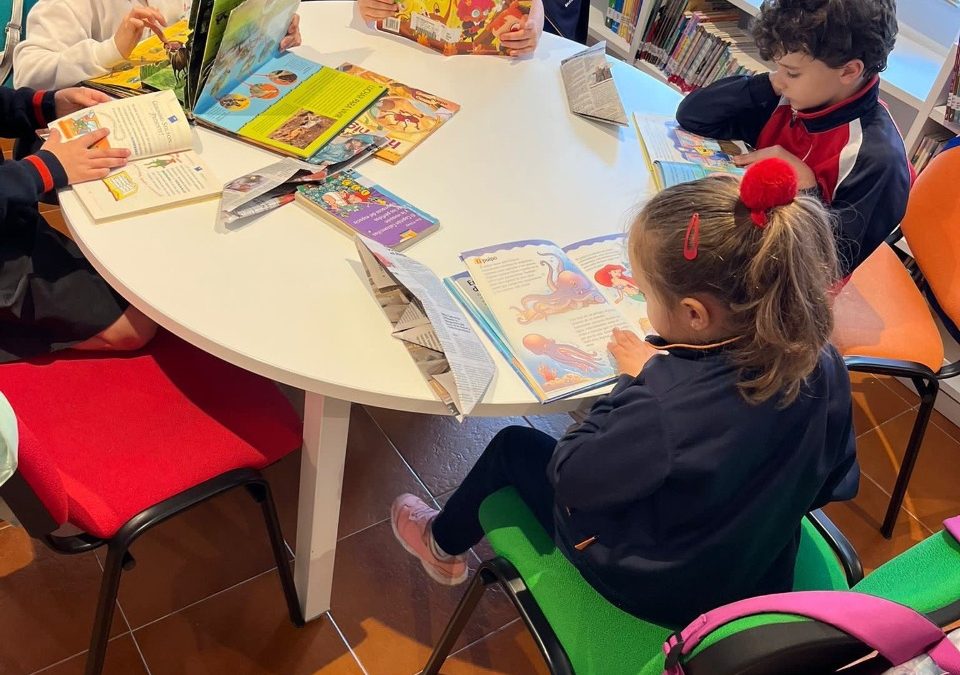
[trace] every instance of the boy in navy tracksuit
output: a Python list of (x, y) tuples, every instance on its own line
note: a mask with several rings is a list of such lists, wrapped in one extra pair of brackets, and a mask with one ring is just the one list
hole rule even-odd
[(895, 0), (768, 0), (762, 7), (753, 29), (762, 58), (774, 60), (779, 68), (768, 75), (728, 77), (687, 96), (678, 108), (677, 119), (683, 128), (708, 137), (743, 140), (758, 149), (738, 161), (745, 164), (775, 155), (791, 162), (798, 173), (801, 188), (815, 190), (838, 218), (837, 240), (843, 277), (847, 276), (897, 227), (906, 209), (908, 193), (914, 175), (898, 131), (888, 111), (879, 100), (879, 76), (894, 45), (897, 29)]
[[(650, 323), (660, 336), (645, 342), (629, 331), (614, 331), (609, 349), (622, 375), (611, 393), (597, 400), (583, 424), (558, 441), (534, 428), (507, 427), (494, 438), (440, 513), (414, 495), (400, 495), (392, 506), (391, 521), (396, 537), (436, 581), (450, 585), (464, 581), (468, 573), (465, 552), (484, 536), (477, 512), (486, 496), (511, 485), (584, 578), (609, 601), (628, 612), (660, 624), (678, 626), (719, 605), (750, 596), (791, 590), (802, 518), (809, 510), (856, 495), (859, 477), (854, 445), (849, 377), (842, 359), (827, 342), (832, 326), (830, 287), (836, 280), (836, 253), (825, 207), (813, 195), (790, 195), (763, 208), (748, 197), (739, 198), (739, 182), (727, 176), (677, 185), (660, 193), (646, 205), (631, 229), (629, 247), (633, 276), (646, 298)], [(749, 168), (743, 185), (772, 162), (796, 177), (787, 163), (772, 158)]]
[[(70, 347), (95, 350), (137, 349), (154, 334), (155, 324), (115, 293), (89, 264), (73, 242), (48, 226), (38, 212), (38, 198), (46, 192), (77, 182), (102, 178), (113, 168), (125, 165), (129, 150), (91, 147), (107, 137), (107, 131), (102, 129), (64, 143), (55, 130), (39, 151), (17, 161), (0, 161), (0, 363), (36, 356)], [(71, 88), (48, 92), (0, 87), (0, 136), (24, 138), (59, 117), (109, 99), (106, 95), (85, 88)]]

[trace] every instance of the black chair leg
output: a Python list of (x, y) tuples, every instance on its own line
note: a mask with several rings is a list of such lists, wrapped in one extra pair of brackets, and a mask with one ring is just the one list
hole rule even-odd
[(283, 538), (275, 505), (270, 487), (266, 479), (261, 477), (257, 480), (247, 484), (247, 489), (261, 507), (268, 532), (291, 622), (298, 627), (305, 626), (305, 621), (301, 610), (293, 576), (290, 567), (286, 544)]
[(896, 522), (899, 510), (902, 505), (909, 482), (917, 460), (922, 442), (935, 404), (939, 389), (939, 381), (935, 379), (929, 380), (914, 377), (914, 384), (921, 398), (921, 403), (918, 409), (917, 416), (905, 452), (904, 457), (881, 529), (882, 535), (887, 539), (891, 538)]
[(475, 574), (467, 590), (463, 596), (439, 641), (435, 647), (421, 675), (438, 675), (443, 664), (473, 613), (478, 603), (489, 585), (497, 581), (496, 577), (489, 572), (482, 566)]
[(121, 575), (125, 564), (132, 559), (127, 554), (127, 543), (114, 540), (109, 543), (102, 577), (94, 623), (84, 675), (100, 675), (103, 668)]

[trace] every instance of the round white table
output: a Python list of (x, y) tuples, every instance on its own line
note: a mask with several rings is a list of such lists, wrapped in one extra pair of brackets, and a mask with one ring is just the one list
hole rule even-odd
[[(207, 202), (95, 225), (71, 191), (61, 193), (61, 207), (74, 239), (104, 278), (133, 304), (165, 328), (221, 359), (306, 391), (295, 576), (305, 617), (310, 620), (329, 609), (350, 402), (425, 413), (446, 413), (424, 381), (369, 291), (352, 240), (293, 203), (237, 229), (216, 225), (217, 202)], [(463, 269), (458, 253), (478, 246), (527, 238), (547, 238), (561, 245), (625, 228), (631, 208), (654, 191), (634, 130), (590, 122), (569, 112), (559, 72), (559, 61), (584, 47), (545, 33), (533, 57), (521, 60), (474, 56), (444, 57), (412, 42), (368, 29), (354, 12), (354, 2), (306, 2), (300, 7), (304, 45), (295, 51), (331, 67), (348, 61), (460, 103), (462, 110), (397, 165), (370, 159), (360, 171), (441, 220), (440, 229), (407, 252), (444, 277)], [(472, 415), (540, 414), (573, 409), (577, 400), (542, 407), (501, 357), (491, 348), (498, 370), (490, 389)], [(206, 130), (195, 129), (195, 145), (224, 182), (277, 160), (269, 153)], [(615, 60), (613, 72), (628, 115), (635, 110), (673, 115), (680, 94), (632, 67)]]

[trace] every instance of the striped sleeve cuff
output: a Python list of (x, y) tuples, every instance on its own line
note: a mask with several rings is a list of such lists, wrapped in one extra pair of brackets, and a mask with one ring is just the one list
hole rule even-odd
[(25, 157), (23, 161), (31, 166), (34, 170), (38, 194), (42, 194), (57, 188), (65, 187), (68, 183), (67, 175), (59, 161), (50, 151), (40, 150), (35, 154)]
[(56, 118), (55, 101), (55, 91), (36, 90), (31, 97), (31, 112), (36, 128), (44, 128)]

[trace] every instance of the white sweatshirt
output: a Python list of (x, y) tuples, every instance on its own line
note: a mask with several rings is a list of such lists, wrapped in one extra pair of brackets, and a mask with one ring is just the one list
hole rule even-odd
[(39, 0), (28, 15), (26, 25), (26, 39), (18, 44), (14, 52), (14, 86), (41, 89), (53, 89), (72, 86), (86, 79), (107, 73), (112, 65), (123, 60), (113, 40), (113, 36), (122, 19), (137, 5), (148, 5), (160, 10), (168, 24), (181, 18), (189, 9), (191, 0)]

